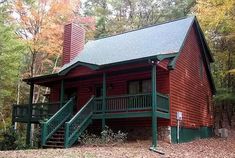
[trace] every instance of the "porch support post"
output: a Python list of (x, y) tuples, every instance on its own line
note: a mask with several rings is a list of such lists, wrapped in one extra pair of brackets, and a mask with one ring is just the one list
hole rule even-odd
[(30, 83), (30, 92), (29, 97), (28, 112), (28, 117), (27, 128), (26, 141), (26, 145), (30, 145), (31, 139), (30, 141), (31, 133), (31, 125), (32, 111), (33, 96), (34, 88), (34, 84), (32, 83)]
[(157, 107), (157, 99), (156, 84), (156, 79), (157, 75), (156, 70), (156, 62), (153, 62), (152, 65), (152, 78), (151, 76), (152, 80), (152, 148), (156, 148), (157, 146), (157, 117), (156, 113)]
[(60, 96), (60, 109), (63, 105), (64, 99), (64, 81), (62, 78), (61, 83)]
[(102, 94), (102, 130), (106, 129), (105, 128), (105, 115), (106, 101), (106, 74), (104, 71), (103, 75), (103, 79)]

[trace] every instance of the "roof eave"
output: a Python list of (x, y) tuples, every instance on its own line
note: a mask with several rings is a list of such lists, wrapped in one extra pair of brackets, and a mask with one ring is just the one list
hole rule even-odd
[(132, 63), (140, 61), (144, 61), (155, 60), (161, 61), (168, 58), (172, 58), (176, 57), (178, 53), (171, 53), (167, 54), (161, 54), (147, 57), (139, 58), (140, 59), (135, 59), (124, 61), (117, 62), (108, 64), (101, 65), (100, 68), (101, 69), (109, 68), (110, 67), (120, 65)]
[(69, 71), (78, 66), (83, 66), (91, 68), (92, 70), (96, 70), (100, 68), (100, 66), (99, 65), (83, 62), (77, 61), (79, 62), (77, 62), (66, 68), (60, 71), (58, 74), (62, 76), (67, 74)]
[(195, 18), (195, 22), (199, 32), (200, 32), (201, 37), (203, 41), (203, 43), (204, 43), (207, 50), (207, 54), (209, 58), (210, 62), (214, 62), (214, 58), (210, 49), (207, 42), (206, 41), (205, 35), (204, 34), (202, 30), (196, 17)]
[(43, 79), (47, 79), (54, 78), (59, 76), (58, 73), (53, 73), (55, 74), (51, 74), (39, 76), (32, 77), (23, 79), (22, 81), (26, 82), (28, 84), (33, 83), (39, 81)]

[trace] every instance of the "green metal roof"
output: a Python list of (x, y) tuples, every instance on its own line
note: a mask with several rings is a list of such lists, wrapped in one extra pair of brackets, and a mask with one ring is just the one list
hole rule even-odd
[(116, 63), (125, 62), (149, 58), (153, 58), (157, 59), (158, 57), (162, 59), (170, 54), (174, 55), (179, 52), (182, 46), (187, 35), (187, 33), (193, 22), (195, 18), (194, 16), (186, 18), (166, 23), (152, 26), (120, 34), (96, 40), (87, 42), (84, 47), (83, 51), (73, 60), (69, 63), (64, 65), (58, 73), (63, 74), (78, 65), (88, 66), (93, 69), (98, 69), (101, 67)]

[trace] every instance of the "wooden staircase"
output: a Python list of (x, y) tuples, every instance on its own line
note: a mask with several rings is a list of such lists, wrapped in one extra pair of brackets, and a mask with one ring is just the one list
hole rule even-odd
[(62, 127), (57, 130), (47, 141), (45, 145), (41, 146), (44, 148), (64, 148), (64, 143), (65, 137), (64, 139), (65, 134), (65, 130), (63, 125)]
[(92, 120), (94, 97), (92, 96), (90, 100), (75, 114), (77, 115), (72, 116), (74, 103), (74, 98), (72, 98), (58, 111), (47, 121), (42, 123), (41, 126), (42, 127), (41, 132), (41, 146), (44, 148), (66, 148), (70, 147), (75, 143), (77, 142), (79, 137), (86, 129), (92, 121)]

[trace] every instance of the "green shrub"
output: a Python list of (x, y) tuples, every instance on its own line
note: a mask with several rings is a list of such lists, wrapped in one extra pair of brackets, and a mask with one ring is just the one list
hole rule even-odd
[(0, 149), (3, 150), (10, 150), (25, 149), (28, 147), (26, 146), (25, 145), (25, 138), (21, 135), (19, 131), (15, 130), (11, 127), (8, 127), (6, 131), (3, 131), (5, 130), (0, 131), (0, 139), (1, 137), (0, 144)]
[(86, 131), (80, 136), (79, 141), (81, 144), (88, 145), (95, 145), (97, 146), (107, 144), (115, 144), (113, 143), (119, 144), (125, 142), (127, 138), (127, 133), (122, 133), (124, 132), (119, 131), (116, 133), (111, 129), (110, 129), (107, 125), (103, 131), (102, 131), (100, 136), (98, 136), (94, 134), (90, 134)]

